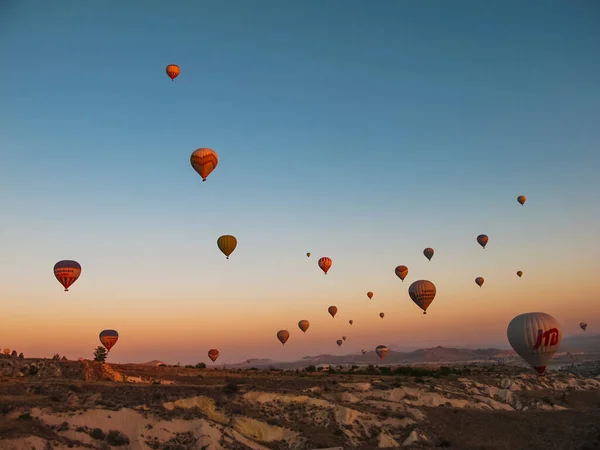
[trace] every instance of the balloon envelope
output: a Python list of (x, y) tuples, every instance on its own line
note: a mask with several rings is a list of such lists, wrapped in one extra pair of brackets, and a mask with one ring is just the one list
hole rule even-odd
[(484, 282), (484, 278), (482, 277), (478, 277), (475, 279), (475, 283), (480, 287), (482, 286)]
[(349, 324), (352, 325), (353, 325), (353, 320), (349, 320)]
[(341, 346), (343, 344), (343, 340), (337, 340), (336, 342), (338, 346)]
[(522, 271), (517, 271), (516, 274), (520, 277), (522, 277), (523, 273)]
[(63, 285), (65, 291), (68, 291), (70, 286), (78, 279), (81, 273), (81, 265), (77, 261), (69, 260), (61, 260), (54, 265), (54, 274), (57, 279), (61, 285)]
[(332, 265), (332, 260), (328, 257), (321, 257), (318, 261), (318, 265), (325, 274), (326, 275)]
[(377, 346), (375, 351), (382, 361), (389, 352), (389, 350), (386, 346), (382, 345), (378, 345), (380, 346)]
[(179, 75), (180, 71), (179, 65), (171, 64), (166, 67), (166, 72), (169, 77), (173, 80)]
[(526, 196), (522, 195), (518, 196), (517, 199), (518, 203), (519, 203), (523, 206), (525, 204), (526, 200)]
[(382, 312), (378, 314), (380, 315), (379, 316), (382, 318), (384, 318), (385, 314)]
[(477, 236), (477, 242), (485, 249), (486, 246), (489, 240), (488, 236), (484, 234), (479, 234), (481, 235)]
[(374, 298), (373, 297), (373, 292), (369, 291), (368, 293), (367, 291), (367, 297), (370, 299)]
[(345, 341), (347, 338), (348, 337), (344, 336), (341, 338)]
[(428, 260), (430, 261), (432, 258), (434, 254), (434, 249), (432, 248), (425, 248), (423, 252), (423, 253)]
[(103, 330), (99, 335), (100, 342), (109, 352), (113, 346), (117, 343), (119, 336), (117, 330)]
[(580, 324), (580, 328), (584, 331), (586, 330), (588, 325), (586, 324), (588, 323), (582, 322)]
[(395, 273), (403, 282), (406, 277), (408, 273), (408, 269), (407, 266), (402, 265), (395, 267)]
[(554, 317), (546, 313), (540, 312), (532, 312), (519, 315), (512, 319), (507, 328), (507, 337), (511, 346), (519, 356), (520, 356), (536, 370), (540, 374), (544, 373), (548, 363), (559, 349), (562, 337), (562, 332), (560, 326)]
[(235, 249), (237, 245), (237, 240), (234, 236), (230, 235), (223, 235), (218, 238), (217, 243), (218, 247), (226, 257), (227, 260), (231, 254)]
[(277, 336), (278, 340), (282, 343), (283, 346), (287, 342), (290, 336), (290, 335), (289, 331), (285, 330), (281, 330), (277, 332)]
[(219, 352), (217, 349), (210, 349), (208, 352), (208, 356), (214, 363), (218, 358), (220, 353)]
[(329, 314), (334, 318), (337, 313), (338, 309), (336, 306), (330, 306), (328, 309)]
[(367, 350), (366, 349), (362, 349), (362, 353), (363, 355), (367, 353)]
[(201, 177), (203, 182), (205, 182), (207, 178), (218, 165), (218, 157), (217, 153), (213, 150), (209, 148), (200, 148), (193, 151), (190, 157), (190, 162), (193, 168)]
[(306, 332), (310, 325), (309, 321), (307, 320), (302, 320), (298, 322), (298, 324), (299, 328), (304, 332)]
[(427, 280), (417, 280), (410, 285), (408, 291), (410, 297), (413, 301), (418, 306), (424, 311), (423, 314), (425, 314), (428, 308), (434, 299), (436, 295), (436, 287), (431, 281)]

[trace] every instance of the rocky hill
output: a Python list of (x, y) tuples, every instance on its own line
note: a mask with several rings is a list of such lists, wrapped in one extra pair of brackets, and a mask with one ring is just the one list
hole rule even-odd
[(539, 377), (530, 370), (499, 366), (453, 366), (438, 370), (407, 366), (372, 368), (332, 373), (230, 370), (107, 364), (45, 360), (2, 361), (0, 389), (0, 446), (3, 450), (88, 448), (100, 450), (113, 449), (253, 449), (384, 448), (528, 449), (591, 449), (600, 447), (600, 363), (590, 364), (578, 375), (576, 368)]

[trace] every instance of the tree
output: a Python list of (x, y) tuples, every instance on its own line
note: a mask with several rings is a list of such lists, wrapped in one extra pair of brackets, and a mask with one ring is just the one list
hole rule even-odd
[(100, 362), (104, 363), (107, 357), (108, 356), (107, 351), (104, 347), (100, 346), (99, 346), (95, 349), (94, 354), (94, 361)]
[(60, 359), (60, 355), (57, 353), (55, 353), (52, 358), (54, 360), (58, 360)]

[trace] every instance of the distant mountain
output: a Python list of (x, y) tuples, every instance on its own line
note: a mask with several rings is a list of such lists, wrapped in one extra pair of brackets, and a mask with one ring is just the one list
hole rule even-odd
[(139, 365), (150, 366), (157, 366), (163, 364), (167, 364), (163, 362), (158, 360), (154, 360), (144, 363), (139, 363)]
[[(405, 364), (467, 362), (479, 360), (495, 360), (515, 355), (515, 351), (491, 348), (485, 349), (468, 349), (448, 348), (440, 346), (434, 348), (422, 349), (411, 352), (396, 352), (390, 350), (383, 364)], [(265, 359), (248, 360), (242, 363), (227, 365), (231, 368), (242, 368), (253, 367), (260, 368), (273, 367), (287, 369), (303, 368), (309, 365), (317, 365), (328, 364), (332, 365), (343, 364), (354, 364), (358, 365), (371, 364), (382, 364), (382, 360), (372, 351), (365, 354), (351, 354), (342, 356), (327, 354), (304, 357), (297, 361), (291, 362), (281, 362)]]
[(579, 335), (563, 337), (559, 351), (582, 352), (595, 353), (600, 351), (600, 334), (591, 334), (583, 333)]

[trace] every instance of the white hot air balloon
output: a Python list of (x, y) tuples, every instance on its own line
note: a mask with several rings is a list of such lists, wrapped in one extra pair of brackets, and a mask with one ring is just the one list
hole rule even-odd
[(548, 314), (541, 312), (533, 312), (519, 315), (512, 319), (507, 328), (507, 337), (510, 344), (517, 354), (533, 367), (540, 375), (544, 374), (548, 362), (552, 359), (559, 348), (562, 336), (562, 332), (558, 323), (555, 318)]
[(426, 280), (417, 280), (411, 284), (408, 290), (409, 295), (413, 302), (423, 310), (423, 314), (426, 314), (426, 311), (434, 299), (436, 295), (436, 288), (434, 284), (430, 281)]

